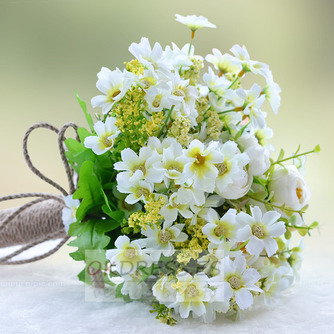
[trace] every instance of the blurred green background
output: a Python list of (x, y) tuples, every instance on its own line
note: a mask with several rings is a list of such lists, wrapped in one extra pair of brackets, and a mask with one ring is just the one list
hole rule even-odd
[[(89, 103), (90, 99), (99, 93), (95, 87), (97, 73), (103, 65), (110, 68), (123, 67), (123, 62), (132, 59), (127, 49), (132, 42), (138, 42), (142, 36), (148, 37), (151, 42), (159, 41), (163, 47), (173, 41), (180, 46), (189, 41), (189, 33), (186, 27), (174, 21), (174, 14), (188, 15), (193, 14), (206, 16), (209, 20), (217, 25), (217, 29), (202, 29), (196, 35), (195, 45), (197, 54), (206, 55), (215, 47), (226, 53), (235, 43), (246, 45), (252, 59), (269, 64), (275, 79), (282, 88), (282, 104), (278, 115), (269, 114), (268, 123), (274, 130), (275, 155), (282, 146), (287, 153), (294, 151), (300, 142), (303, 150), (310, 150), (317, 144), (321, 144), (322, 154), (309, 156), (306, 171), (306, 179), (312, 192), (307, 221), (319, 220), (321, 224), (320, 234), (328, 240), (334, 230), (334, 222), (331, 214), (333, 186), (333, 147), (332, 128), (334, 117), (332, 104), (333, 90), (333, 61), (334, 3), (330, 0), (282, 0), (278, 1), (260, 0), (201, 0), (164, 1), (154, 0), (124, 0), (120, 1), (94, 0), (40, 1), (0, 0), (0, 150), (1, 154), (0, 175), (0, 196), (10, 193), (37, 191), (54, 192), (52, 188), (31, 173), (24, 162), (21, 150), (21, 143), (25, 130), (34, 122), (47, 121), (59, 127), (66, 122), (72, 121), (80, 125), (86, 125), (83, 115), (74, 97), (74, 89), (78, 91), (80, 97)], [(65, 174), (58, 155), (55, 135), (44, 130), (40, 130), (31, 136), (30, 144), (33, 161), (46, 174), (66, 186)], [(321, 243), (319, 233), (315, 231), (315, 238), (306, 243)], [(13, 204), (1, 204), (0, 209)]]

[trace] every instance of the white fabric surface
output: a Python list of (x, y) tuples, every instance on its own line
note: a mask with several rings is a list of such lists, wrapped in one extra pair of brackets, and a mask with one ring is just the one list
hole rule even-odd
[[(122, 333), (156, 333), (160, 332), (175, 333), (234, 333), (314, 333), (329, 334), (334, 333), (334, 258), (330, 238), (323, 240), (317, 235), (306, 241), (307, 247), (304, 253), (305, 259), (301, 271), (301, 280), (283, 295), (280, 303), (272, 309), (259, 308), (248, 311), (242, 321), (236, 322), (220, 317), (213, 324), (205, 324), (193, 319), (179, 320), (176, 326), (170, 327), (155, 320), (154, 315), (149, 313), (150, 305), (138, 302), (130, 303), (88, 302), (85, 296), (85, 286), (77, 280), (76, 275), (82, 268), (82, 264), (74, 262), (67, 254), (74, 249), (65, 246), (56, 254), (42, 261), (30, 264), (15, 266), (0, 266), (0, 333), (9, 334), (63, 333), (67, 334)], [(6, 251), (0, 250), (1, 255)]]

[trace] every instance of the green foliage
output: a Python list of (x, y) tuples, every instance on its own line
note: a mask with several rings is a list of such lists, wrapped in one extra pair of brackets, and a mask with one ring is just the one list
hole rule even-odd
[[(114, 242), (119, 234), (121, 221), (122, 223), (124, 216), (124, 211), (118, 210), (112, 190), (115, 185), (115, 172), (113, 168), (114, 160), (112, 153), (108, 152), (102, 155), (95, 155), (91, 149), (87, 149), (83, 144), (86, 137), (92, 134), (84, 128), (79, 128), (78, 133), (80, 141), (70, 138), (65, 141), (67, 148), (66, 157), (79, 175), (78, 187), (72, 197), (81, 200), (80, 205), (76, 213), (77, 222), (70, 225), (69, 234), (76, 238), (68, 244), (78, 249), (69, 255), (76, 261), (85, 261), (85, 268), (78, 276), (81, 281), (90, 284), (94, 270), (98, 271), (105, 268), (106, 264), (105, 250), (114, 246)], [(104, 276), (106, 283), (113, 285), (108, 278)]]
[(87, 111), (87, 107), (86, 103), (82, 100), (80, 98), (77, 92), (75, 91), (74, 90), (76, 98), (79, 103), (80, 106), (84, 112), (87, 122), (92, 132), (94, 132), (94, 126), (93, 122), (92, 117)]
[(94, 171), (94, 163), (91, 161), (85, 161), (82, 165), (80, 171), (79, 177), (78, 188), (74, 194), (73, 198), (82, 200), (77, 212), (76, 216), (79, 221), (85, 218), (88, 212), (89, 212), (95, 207), (99, 207), (104, 203), (104, 198), (101, 190), (102, 186), (99, 180)]
[(158, 303), (153, 303), (153, 310), (150, 310), (150, 313), (157, 313), (156, 317), (155, 318), (159, 320), (161, 322), (171, 326), (176, 324), (177, 320), (172, 317), (172, 309), (169, 308), (164, 305), (157, 302)]

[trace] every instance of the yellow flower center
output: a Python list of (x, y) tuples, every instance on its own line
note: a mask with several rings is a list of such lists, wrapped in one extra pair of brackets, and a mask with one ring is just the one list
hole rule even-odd
[(153, 102), (152, 104), (154, 108), (158, 108), (160, 106), (161, 102), (161, 97), (156, 97)]
[(166, 243), (170, 241), (172, 237), (172, 233), (170, 233), (170, 232), (166, 230), (167, 231), (160, 231), (159, 234), (159, 239), (162, 243)]
[(301, 188), (296, 188), (296, 194), (299, 200), (300, 201), (302, 197), (303, 191)]
[(143, 165), (136, 166), (133, 170), (134, 173), (138, 170), (142, 171), (143, 174), (145, 174), (146, 170), (144, 163)]
[(168, 170), (173, 170), (181, 173), (182, 171), (182, 169), (179, 165), (175, 164), (171, 164), (168, 168)]
[(220, 237), (226, 234), (226, 229), (220, 224), (219, 224), (215, 227), (214, 232), (217, 237)]
[(148, 89), (151, 85), (151, 82), (148, 80), (147, 79), (143, 79), (142, 81), (141, 79), (141, 82), (143, 86), (144, 89)]
[(136, 257), (136, 250), (133, 248), (127, 248), (124, 253), (124, 256), (129, 259), (134, 259), (132, 258)]
[(186, 288), (185, 293), (188, 297), (196, 297), (199, 293), (199, 291), (194, 284), (191, 284)]
[(218, 171), (218, 175), (221, 176), (227, 173), (228, 169), (227, 165), (223, 162), (221, 163), (215, 164), (215, 168), (216, 167)]
[(196, 161), (194, 163), (199, 166), (205, 164), (206, 158), (201, 155), (202, 154), (197, 153), (195, 159), (196, 157)]
[(119, 89), (115, 91), (111, 90), (113, 91), (109, 91), (108, 98), (109, 102), (114, 102), (114, 99), (122, 92)]
[(185, 94), (183, 90), (179, 88), (180, 89), (176, 89), (173, 94), (176, 96), (183, 97), (185, 97)]
[(136, 190), (136, 195), (138, 199), (140, 197), (143, 196), (146, 198), (150, 195), (150, 191), (146, 188), (141, 187)]
[(253, 225), (252, 227), (252, 231), (253, 235), (260, 239), (262, 239), (264, 237), (265, 233), (263, 227), (262, 227), (258, 225)]
[(240, 289), (242, 284), (241, 283), (240, 278), (236, 276), (231, 276), (228, 280), (228, 282), (230, 285), (232, 289), (236, 290)]
[(105, 147), (112, 147), (113, 145), (113, 140), (108, 138), (110, 135), (108, 135), (104, 136), (102, 139), (101, 137), (102, 142)]

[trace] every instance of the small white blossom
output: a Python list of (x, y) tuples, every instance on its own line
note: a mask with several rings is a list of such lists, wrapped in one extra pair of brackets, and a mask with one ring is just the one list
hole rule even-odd
[(154, 45), (152, 49), (148, 39), (143, 37), (139, 43), (132, 43), (129, 48), (130, 53), (136, 57), (139, 61), (141, 63), (149, 69), (165, 75), (169, 76), (170, 71), (173, 69), (171, 64), (165, 57), (161, 46), (157, 41)]
[(207, 192), (213, 192), (215, 186), (215, 182), (219, 172), (216, 166), (224, 161), (224, 157), (222, 153), (218, 150), (218, 142), (212, 141), (206, 148), (203, 143), (198, 140), (193, 140), (190, 144), (188, 149), (186, 152), (187, 157), (191, 158), (191, 162), (185, 166), (185, 175), (194, 180), (193, 187)]
[(80, 204), (80, 200), (76, 199), (73, 199), (73, 195), (69, 195), (64, 198), (64, 200), (66, 207), (63, 208), (62, 213), (62, 218), (63, 224), (65, 228), (65, 231), (68, 232), (70, 224), (71, 224), (77, 221), (76, 216), (77, 209), (79, 208)]
[(229, 257), (225, 257), (218, 265), (219, 270), (219, 274), (209, 279), (210, 285), (217, 287), (216, 294), (218, 300), (230, 300), (230, 298), (235, 297), (235, 301), (241, 310), (249, 308), (253, 303), (253, 296), (251, 291), (262, 292), (262, 290), (257, 286), (255, 284), (261, 277), (255, 268), (246, 269), (246, 259), (242, 256), (237, 256), (233, 262)]
[(216, 180), (216, 186), (215, 190), (218, 194), (224, 198), (229, 199), (236, 199), (241, 197), (245, 195), (248, 191), (250, 187), (252, 179), (248, 175), (245, 167), (249, 162), (249, 156), (245, 153), (241, 153), (236, 143), (232, 141), (229, 141), (220, 146), (220, 151), (223, 157), (223, 159), (220, 163), (214, 164), (218, 171), (218, 174)]
[(263, 214), (259, 207), (251, 207), (251, 216), (243, 212), (238, 213), (237, 219), (244, 227), (238, 230), (238, 240), (244, 242), (249, 240), (246, 246), (246, 249), (249, 253), (257, 256), (265, 249), (266, 252), (269, 258), (279, 249), (276, 241), (274, 238), (282, 236), (286, 230), (284, 222), (281, 221), (277, 222), (281, 215), (275, 211), (269, 211)]
[(210, 302), (213, 292), (208, 286), (208, 277), (203, 273), (199, 273), (192, 276), (188, 273), (182, 271), (177, 275), (178, 283), (178, 287), (175, 302), (169, 306), (177, 309), (182, 318), (186, 318), (189, 317), (190, 310), (198, 316), (202, 316), (206, 311), (204, 304), (204, 302)]
[(230, 73), (233, 74), (237, 74), (241, 71), (241, 67), (239, 62), (235, 60), (235, 58), (228, 54), (222, 54), (219, 50), (214, 48), (212, 51), (213, 53), (212, 55), (210, 54), (205, 57), (205, 60), (210, 63), (222, 74)]
[(138, 241), (130, 241), (129, 237), (122, 235), (117, 238), (115, 242), (116, 249), (107, 250), (106, 255), (110, 260), (110, 262), (116, 266), (116, 270), (122, 275), (130, 274), (135, 273), (139, 266), (149, 267), (152, 263), (151, 258), (147, 255), (145, 250), (142, 250), (140, 245)]
[(187, 234), (182, 231), (184, 224), (178, 224), (172, 225), (172, 222), (164, 222), (162, 228), (158, 227), (153, 228), (149, 227), (145, 230), (141, 231), (142, 235), (146, 236), (146, 238), (140, 240), (140, 244), (145, 247), (150, 253), (154, 261), (158, 262), (161, 255), (162, 254), (167, 257), (171, 256), (175, 253), (173, 242), (184, 242), (188, 238)]
[(122, 99), (127, 91), (132, 85), (134, 82), (135, 76), (131, 73), (124, 70), (122, 73), (118, 68), (112, 72), (110, 69), (103, 67), (98, 74), (98, 80), (96, 86), (104, 95), (99, 95), (91, 99), (91, 103), (93, 107), (102, 107), (103, 114), (106, 114), (110, 111), (114, 104)]
[(85, 147), (92, 149), (95, 154), (100, 155), (112, 149), (114, 144), (114, 140), (120, 132), (115, 124), (116, 118), (112, 117), (108, 117), (104, 123), (101, 121), (95, 122), (94, 129), (97, 135), (98, 136), (89, 136), (85, 138), (84, 143)]
[(216, 25), (213, 24), (208, 21), (208, 19), (202, 16), (198, 16), (194, 15), (183, 16), (178, 14), (175, 14), (176, 20), (177, 21), (181, 23), (186, 25), (188, 27), (193, 31), (195, 31), (198, 29), (203, 27), (216, 28)]
[(234, 242), (237, 238), (238, 224), (236, 218), (237, 213), (235, 209), (230, 209), (220, 218), (217, 212), (213, 209), (209, 209), (205, 217), (207, 224), (203, 225), (202, 231), (207, 237), (209, 241), (215, 244), (220, 244), (229, 241)]

